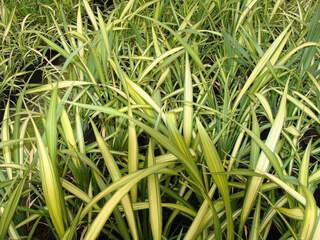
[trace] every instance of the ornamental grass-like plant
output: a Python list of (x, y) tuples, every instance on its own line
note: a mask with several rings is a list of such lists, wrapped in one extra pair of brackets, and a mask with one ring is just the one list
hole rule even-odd
[(320, 153), (320, 4), (317, 0), (284, 1), (280, 0), (244, 0), (238, 1), (216, 0), (117, 0), (101, 1), (77, 0), (51, 1), (1, 0), (0, 7), (0, 191), (0, 240), (5, 239), (183, 239), (187, 240), (228, 239), (320, 239), (320, 171), (319, 167)]

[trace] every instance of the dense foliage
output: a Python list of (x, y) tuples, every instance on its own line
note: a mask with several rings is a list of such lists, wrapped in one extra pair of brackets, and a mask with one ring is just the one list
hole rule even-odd
[(0, 239), (204, 239), (320, 239), (319, 191), (317, 187), (320, 182), (320, 118), (320, 3), (316, 0), (285, 1), (281, 0), (112, 0), (107, 1), (71, 0), (1, 0), (0, 5), (0, 206)]

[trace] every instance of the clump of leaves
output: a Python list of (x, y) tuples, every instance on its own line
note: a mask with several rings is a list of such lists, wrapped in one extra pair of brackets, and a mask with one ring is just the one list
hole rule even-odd
[[(319, 116), (320, 112), (319, 58), (320, 36), (318, 32), (320, 5), (315, 1), (293, 3), (282, 1), (169, 1), (147, 1), (133, 0), (112, 2), (112, 7), (98, 8), (99, 3), (83, 0), (46, 3), (35, 12), (42, 17), (39, 21), (27, 15), (29, 6), (22, 7), (17, 16), (10, 2), (2, 3), (2, 12), (12, 13), (1, 19), (0, 34), (3, 44), (0, 50), (0, 69), (1, 89), (15, 89), (15, 100), (3, 90), (5, 98), (1, 119), (0, 164), (0, 239), (42, 238), (41, 232), (49, 232), (50, 237), (57, 239), (95, 239), (99, 237), (114, 239), (263, 239), (271, 238), (316, 239), (320, 232), (318, 203), (316, 194), (320, 180), (318, 165), (320, 146)], [(41, 82), (31, 81), (24, 78), (26, 66), (35, 65), (37, 61), (41, 70)]]

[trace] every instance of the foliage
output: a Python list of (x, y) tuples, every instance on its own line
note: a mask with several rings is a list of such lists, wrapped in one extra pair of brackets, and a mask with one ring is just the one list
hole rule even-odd
[(320, 158), (320, 67), (319, 63), (320, 33), (320, 4), (313, 0), (287, 1), (254, 0), (232, 1), (191, 0), (181, 1), (166, 0), (92, 1), (85, 0), (45, 1), (4, 1), (0, 2), (0, 96), (1, 100), (0, 181), (0, 239), (95, 239), (99, 237), (113, 239), (317, 239), (320, 234), (320, 218), (316, 193), (320, 177), (318, 162)]

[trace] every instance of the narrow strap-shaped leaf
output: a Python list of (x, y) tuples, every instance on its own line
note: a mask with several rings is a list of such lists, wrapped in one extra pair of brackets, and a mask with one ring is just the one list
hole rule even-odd
[[(184, 239), (187, 240), (197, 239), (195, 238), (200, 234), (203, 227), (204, 220), (207, 214), (210, 213), (210, 207), (209, 202), (206, 198), (198, 210), (197, 214), (187, 232)], [(213, 185), (209, 191), (208, 194), (209, 198), (213, 198), (212, 197), (216, 189), (216, 185)], [(212, 217), (212, 214), (210, 214), (210, 221)]]
[(185, 141), (187, 145), (188, 146), (189, 146), (191, 141), (192, 135), (193, 105), (192, 107), (193, 99), (192, 78), (188, 54), (186, 53), (185, 71), (184, 92), (184, 105), (183, 126), (183, 132)]
[[(152, 168), (148, 168), (137, 172), (127, 176), (127, 178), (122, 178), (108, 187), (102, 192), (100, 194), (99, 198), (93, 199), (91, 203), (89, 203), (84, 210), (82, 216), (84, 216), (90, 208), (93, 205), (101, 198), (105, 195), (117, 189), (119, 189), (104, 206), (101, 210), (98, 215), (94, 220), (88, 230), (84, 238), (86, 240), (96, 239), (103, 227), (106, 221), (107, 221), (115, 207), (116, 207), (124, 196), (129, 192), (132, 187), (144, 178), (150, 175), (156, 173), (162, 168), (166, 167), (169, 164), (160, 164), (162, 165), (157, 165)], [(121, 187), (119, 190), (120, 185)]]
[(260, 221), (261, 203), (261, 198), (259, 195), (256, 206), (253, 220), (251, 230), (249, 237), (249, 240), (258, 240), (259, 238), (259, 227)]
[(57, 129), (57, 115), (56, 117), (57, 111), (57, 104), (58, 100), (57, 95), (57, 87), (55, 87), (52, 92), (49, 109), (48, 112), (46, 122), (46, 129), (45, 127), (46, 134), (46, 138), (48, 147), (48, 151), (51, 159), (53, 163), (57, 166), (57, 136), (58, 138)]
[(183, 152), (178, 148), (176, 147), (176, 143), (172, 141), (172, 140), (153, 128), (133, 118), (131, 118), (127, 115), (122, 113), (115, 109), (103, 106), (97, 106), (88, 104), (74, 103), (70, 104), (88, 109), (106, 113), (114, 116), (123, 117), (129, 119), (144, 130), (156, 141), (174, 155), (184, 164), (188, 172), (195, 182), (202, 184), (202, 179), (200, 175), (199, 171), (190, 153), (185, 144), (181, 135), (176, 128), (171, 129), (175, 136), (181, 144)]
[(45, 145), (42, 139), (39, 131), (33, 119), (31, 119), (34, 129), (37, 142), (39, 158), (39, 164), (41, 181), (43, 193), (50, 217), (55, 228), (58, 234), (58, 236), (62, 238), (65, 233), (65, 229), (66, 215), (63, 194), (60, 180), (58, 175), (58, 171), (50, 158), (49, 154)]
[(142, 81), (149, 72), (154, 69), (156, 65), (169, 56), (173, 54), (182, 50), (183, 50), (183, 47), (176, 47), (164, 53), (160, 56), (155, 59), (144, 71), (141, 75), (138, 81), (138, 82)]
[[(135, 124), (131, 121), (129, 119), (128, 134), (128, 173), (132, 173), (138, 170), (138, 142), (137, 137)], [(131, 196), (132, 202), (136, 202), (137, 201), (138, 191), (138, 187), (136, 186), (131, 189)], [(133, 118), (132, 112), (130, 107), (129, 110), (129, 116)]]
[[(10, 106), (10, 102), (8, 101), (6, 105), (5, 111), (3, 117), (1, 132), (1, 141), (4, 142), (10, 141), (10, 126), (9, 128), (10, 121), (9, 114)], [(12, 157), (11, 150), (9, 145), (3, 145), (3, 154), (4, 162), (7, 163), (11, 163), (12, 161)], [(12, 174), (12, 169), (10, 168), (7, 169), (8, 178), (11, 179), (12, 179), (13, 175)]]
[(281, 213), (293, 219), (298, 220), (303, 220), (304, 216), (304, 212), (303, 211), (300, 207), (292, 208), (291, 209), (282, 207), (278, 209)]
[[(266, 141), (266, 145), (271, 151), (275, 151), (276, 145), (279, 139), (285, 119), (286, 115), (286, 104), (288, 84), (287, 84), (286, 88), (282, 97), (277, 115), (271, 128)], [(246, 195), (244, 199), (240, 223), (240, 228), (242, 228), (251, 210), (253, 204), (255, 200), (260, 187), (263, 180), (261, 177), (252, 177), (249, 181), (247, 188)], [(254, 169), (257, 171), (267, 172), (270, 167), (270, 163), (267, 157), (263, 151), (261, 153)]]
[(2, 214), (0, 212), (0, 239), (5, 239), (7, 235), (10, 224), (14, 215), (16, 211), (17, 206), (20, 200), (21, 194), (24, 186), (25, 180), (25, 176), (24, 178), (20, 180), (20, 181), (14, 190), (9, 195), (9, 197), (6, 203), (3, 211)]
[[(157, 240), (161, 240), (162, 232), (162, 211), (161, 204), (160, 189), (158, 176), (157, 174), (153, 174), (149, 176), (148, 177), (148, 194), (149, 204), (150, 222), (153, 238), (153, 239)], [(149, 145), (148, 150), (148, 154), (147, 158), (148, 162), (148, 167), (150, 167), (154, 166), (156, 162), (155, 162), (153, 146), (152, 140), (151, 139)]]
[(77, 86), (84, 86), (93, 84), (91, 82), (77, 81), (60, 81), (62, 82), (51, 83), (39, 86), (39, 87), (32, 88), (27, 90), (26, 93), (27, 94), (31, 94), (43, 92), (48, 91), (54, 90), (52, 89), (57, 88), (59, 89), (62, 88), (67, 88)]
[[(65, 109), (63, 105), (62, 108), (60, 119), (64, 136), (65, 137), (68, 148), (71, 151), (77, 151), (78, 147), (77, 148), (76, 140), (69, 116), (68, 115), (67, 111)], [(72, 171), (76, 179), (83, 188), (86, 184), (87, 180), (87, 172), (77, 155), (72, 155), (72, 163), (70, 164), (71, 168)]]
[(259, 61), (247, 80), (243, 87), (241, 89), (237, 96), (237, 97), (233, 106), (233, 110), (235, 110), (240, 102), (240, 101), (251, 85), (257, 78), (261, 72), (265, 70), (266, 68), (267, 63), (270, 62), (271, 64), (275, 64), (277, 57), (282, 50), (288, 38), (288, 33), (291, 26), (290, 25), (285, 28), (285, 29), (272, 44), (265, 53)]
[(312, 193), (306, 187), (302, 185), (301, 187), (303, 192), (306, 199), (306, 203), (305, 210), (304, 218), (302, 226), (300, 233), (300, 239), (311, 239), (313, 235), (314, 228), (316, 223), (318, 209), (314, 198)]
[(66, 231), (64, 236), (63, 236), (62, 240), (70, 240), (74, 239), (74, 236), (77, 230), (77, 227), (80, 221), (80, 219), (81, 213), (83, 209), (82, 205), (78, 210), (78, 211), (72, 222), (70, 226)]
[(98, 26), (95, 15), (94, 14), (94, 13), (91, 8), (87, 0), (83, 0), (84, 7), (86, 11), (93, 26), (95, 31), (98, 31)]
[[(107, 167), (113, 181), (117, 181), (121, 178), (121, 174), (119, 169), (115, 161), (108, 148), (98, 130), (94, 122), (91, 119), (91, 123), (99, 148), (104, 159), (104, 161)], [(136, 223), (129, 195), (125, 194), (123, 198), (121, 200), (122, 205), (124, 208), (126, 216), (132, 235), (133, 239), (138, 239), (138, 235)]]
[(172, 143), (174, 143), (176, 148), (179, 149), (182, 154), (184, 161), (183, 161), (186, 166), (189, 173), (192, 177), (197, 185), (201, 188), (203, 187), (203, 181), (200, 175), (199, 169), (198, 168), (191, 154), (189, 149), (184, 140), (177, 127), (175, 116), (175, 114), (171, 112), (166, 114), (166, 123), (168, 127), (169, 132), (169, 136), (171, 140)]
[(197, 127), (199, 134), (202, 150), (204, 154), (206, 162), (212, 177), (218, 188), (222, 196), (224, 203), (226, 212), (227, 220), (227, 239), (234, 239), (234, 234), (233, 223), (232, 212), (230, 196), (228, 187), (228, 183), (226, 175), (215, 174), (218, 173), (224, 173), (224, 168), (222, 162), (218, 153), (214, 145), (210, 139), (206, 131), (199, 120), (197, 118)]
[[(306, 149), (305, 150), (302, 161), (301, 162), (299, 174), (299, 183), (304, 186), (307, 187), (308, 187), (309, 168), (309, 163), (311, 151), (311, 139), (310, 142), (308, 144)], [(302, 188), (301, 191), (302, 193)]]
[(139, 17), (147, 19), (164, 28), (170, 32), (180, 43), (186, 50), (200, 69), (203, 70), (204, 68), (204, 66), (199, 56), (193, 48), (177, 33), (172, 29), (165, 24), (158, 21), (149, 17), (145, 16), (141, 16)]
[[(258, 144), (254, 141), (251, 143), (250, 156), (250, 166), (253, 170), (256, 166), (256, 163), (259, 157), (259, 155), (260, 149)], [(251, 113), (252, 121), (252, 132), (258, 137), (256, 138), (260, 138), (260, 129), (257, 117), (255, 111), (256, 110), (252, 110), (252, 115)]]

